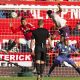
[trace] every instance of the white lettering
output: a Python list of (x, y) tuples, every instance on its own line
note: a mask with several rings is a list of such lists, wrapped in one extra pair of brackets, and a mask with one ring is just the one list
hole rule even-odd
[(15, 56), (14, 55), (10, 55), (10, 60), (13, 61), (15, 60)]
[(20, 61), (23, 61), (24, 59), (24, 55), (20, 55), (19, 58)]
[[(43, 9), (43, 7), (45, 7), (45, 6), (40, 6), (39, 4), (38, 6), (33, 5), (33, 8), (34, 6), (36, 7), (39, 7), (34, 9), (32, 8), (32, 9), (30, 9), (30, 11), (33, 17), (34, 17), (34, 19), (42, 19), (45, 18), (45, 19), (48, 19), (48, 15), (46, 13), (47, 10), (53, 10), (53, 11), (57, 11), (58, 9), (57, 6), (55, 5), (54, 6), (48, 5), (49, 6)], [(61, 17), (64, 18), (64, 15), (66, 15), (66, 18), (69, 18), (69, 19), (80, 19), (80, 9), (79, 9), (79, 6), (78, 7), (77, 6), (64, 6), (62, 7)], [(42, 7), (41, 9), (40, 7)], [(49, 9), (48, 7), (50, 7)], [(67, 16), (69, 16), (69, 17), (67, 17)], [(65, 14), (68, 14), (68, 15)], [(74, 8), (73, 8), (74, 7)], [(70, 17), (70, 18), (69, 18)]]
[(5, 55), (4, 58), (4, 60), (9, 60), (9, 55)]
[(0, 55), (1, 60), (2, 62), (2, 59), (10, 61), (31, 61), (31, 55), (22, 55), (18, 54), (20, 55)]
[(31, 60), (31, 55), (26, 55), (25, 58), (25, 60)]
[(37, 19), (42, 19), (44, 18), (40, 16), (40, 10), (38, 8), (37, 13)]
[(32, 10), (31, 11), (32, 15), (34, 18), (35, 20), (37, 17), (36, 10), (34, 9)]
[(19, 60), (18, 57), (20, 55), (16, 55), (16, 60), (18, 61)]
[(75, 19), (73, 18), (78, 19), (79, 11), (78, 9), (71, 9), (71, 19)]

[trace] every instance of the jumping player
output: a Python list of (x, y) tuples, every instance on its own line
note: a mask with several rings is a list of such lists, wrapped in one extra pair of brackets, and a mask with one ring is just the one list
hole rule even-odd
[[(27, 22), (26, 18), (22, 17), (21, 20), (21, 25), (19, 27), (15, 28), (14, 27), (11, 21), (10, 24), (10, 29), (12, 30), (13, 34), (14, 34), (20, 31), (22, 32), (26, 40), (28, 46), (30, 49), (30, 44), (32, 33), (32, 32), (35, 28), (32, 24)], [(13, 40), (13, 43), (8, 46), (9, 47), (8, 50), (3, 50), (3, 52), (7, 53), (9, 51), (17, 44), (15, 43), (19, 43), (18, 42), (17, 38), (14, 42)]]
[(55, 24), (55, 25), (59, 30), (60, 35), (64, 35), (66, 39), (67, 38), (68, 38), (70, 34), (70, 32), (69, 28), (66, 23), (67, 21), (64, 19), (60, 17), (60, 12), (61, 14), (62, 10), (60, 6), (60, 4), (57, 5), (59, 10), (55, 12), (51, 10), (48, 10), (47, 12), (48, 16), (52, 19)]
[(27, 19), (22, 17), (21, 20), (21, 24), (18, 28), (14, 28), (11, 22), (10, 27), (13, 33), (15, 33), (21, 31), (23, 34), (26, 40), (29, 47), (30, 47), (30, 42), (32, 34), (32, 32), (35, 28), (32, 24), (27, 22)]

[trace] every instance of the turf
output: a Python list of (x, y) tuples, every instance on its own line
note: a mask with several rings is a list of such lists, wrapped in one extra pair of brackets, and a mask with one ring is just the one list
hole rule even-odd
[[(80, 80), (80, 77), (43, 77), (43, 80)], [(36, 80), (36, 77), (0, 77), (0, 80)]]

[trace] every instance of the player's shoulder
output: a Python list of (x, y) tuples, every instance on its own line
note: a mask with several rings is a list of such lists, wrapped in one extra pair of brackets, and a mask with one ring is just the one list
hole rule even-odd
[(46, 29), (46, 28), (37, 28), (37, 30), (49, 31)]
[(75, 45), (69, 45), (70, 48), (76, 48)]
[(48, 29), (44, 28), (42, 29), (48, 32)]
[(31, 23), (28, 23), (25, 25), (31, 28), (35, 26)]
[(37, 33), (39, 31), (38, 28), (34, 30), (33, 29), (33, 33)]

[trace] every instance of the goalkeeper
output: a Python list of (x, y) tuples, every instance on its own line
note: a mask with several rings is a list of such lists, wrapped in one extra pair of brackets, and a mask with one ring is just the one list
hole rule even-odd
[[(74, 67), (74, 68), (80, 74), (80, 69), (76, 65), (73, 60), (70, 58), (70, 53), (73, 53), (73, 52), (77, 54), (79, 54), (76, 48), (75, 48), (75, 46), (69, 45), (68, 40), (65, 39), (65, 37), (63, 36), (61, 38), (60, 42), (57, 43), (54, 49), (54, 51), (58, 50), (59, 51), (59, 55), (54, 59), (53, 64), (51, 67), (49, 71), (48, 76), (50, 76), (51, 73), (54, 70), (55, 67), (62, 64), (63, 63), (63, 61), (66, 61), (67, 63), (70, 64), (71, 66)], [(62, 39), (64, 39), (62, 40)], [(65, 40), (63, 41), (63, 40)]]

